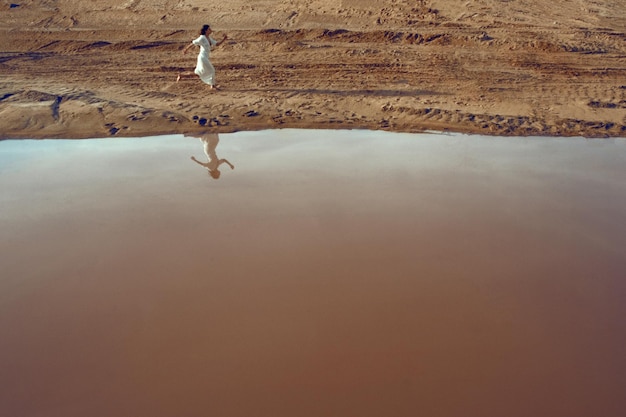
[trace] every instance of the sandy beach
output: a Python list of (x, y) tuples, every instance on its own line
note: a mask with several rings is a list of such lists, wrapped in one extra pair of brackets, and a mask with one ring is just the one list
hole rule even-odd
[[(626, 8), (622, 2), (609, 1), (401, 0), (372, 1), (366, 0), (294, 0), (209, 2), (197, 0), (90, 0), (1, 0), (0, 9), (0, 138), (76, 138), (118, 136), (140, 136), (211, 129), (217, 132), (279, 128), (379, 129), (412, 132), (431, 130), (502, 135), (537, 135), (603, 137), (626, 136)], [(178, 72), (194, 70), (197, 49), (185, 55), (180, 52), (196, 36), (203, 23), (211, 23), (216, 40), (227, 34), (229, 39), (211, 53), (221, 91), (212, 91), (196, 77), (176, 81)]]

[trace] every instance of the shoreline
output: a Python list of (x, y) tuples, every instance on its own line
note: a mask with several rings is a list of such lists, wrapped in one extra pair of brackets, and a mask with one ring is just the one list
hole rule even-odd
[[(203, 133), (209, 130), (214, 133), (228, 133), (282, 129), (343, 130), (362, 130), (404, 133), (451, 133), (467, 135), (476, 135), (506, 137), (552, 137), (556, 138), (581, 137), (590, 139), (613, 138), (626, 138), (626, 128), (612, 129), (602, 122), (592, 123), (588, 126), (582, 126), (574, 122), (571, 128), (561, 129), (555, 126), (541, 125), (516, 129), (495, 122), (486, 126), (436, 123), (417, 126), (411, 125), (387, 125), (383, 122), (375, 121), (359, 122), (327, 120), (314, 122), (310, 121), (301, 121), (293, 122), (287, 121), (275, 122), (275, 116), (264, 117), (259, 113), (257, 121), (230, 125), (212, 126), (208, 124), (203, 125), (194, 120), (181, 122), (166, 127), (134, 126), (130, 127), (123, 123), (121, 128), (106, 126), (110, 124), (116, 125), (115, 120), (129, 119), (128, 117), (118, 118), (109, 123), (101, 124), (92, 130), (72, 127), (65, 129), (53, 124), (13, 130), (0, 121), (0, 140), (25, 139), (93, 139), (111, 137), (135, 138), (179, 134)], [(38, 117), (27, 110), (19, 109), (20, 117), (33, 118)], [(93, 121), (82, 117), (74, 122), (94, 125)]]
[(158, 132), (144, 134), (128, 135), (92, 136), (67, 136), (59, 135), (47, 137), (36, 137), (18, 136), (4, 137), (0, 138), (0, 142), (5, 141), (47, 140), (72, 141), (120, 139), (137, 139), (156, 138), (169, 136), (199, 137), (205, 134), (215, 134), (260, 133), (271, 131), (315, 131), (332, 133), (338, 131), (363, 132), (374, 133), (379, 132), (393, 134), (426, 135), (445, 136), (493, 138), (508, 139), (523, 139), (527, 138), (538, 139), (554, 139), (613, 140), (625, 140), (626, 136), (618, 136), (598, 135), (594, 136), (572, 135), (567, 136), (559, 135), (510, 135), (488, 134), (477, 132), (426, 129), (417, 131), (413, 130), (372, 129), (360, 127), (317, 127), (283, 126), (273, 127), (269, 126), (250, 129), (198, 129), (170, 132)]

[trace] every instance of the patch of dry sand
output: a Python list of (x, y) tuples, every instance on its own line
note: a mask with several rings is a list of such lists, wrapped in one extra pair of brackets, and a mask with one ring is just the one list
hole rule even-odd
[[(1, 0), (0, 7), (0, 138), (135, 136), (195, 131), (209, 126), (220, 132), (283, 127), (384, 129), (402, 131), (443, 130), (500, 135), (626, 136), (626, 6), (615, 1), (460, 0), (282, 0), (211, 2), (196, 0), (90, 0)], [(226, 32), (231, 39), (211, 53), (221, 91), (212, 92), (195, 77), (176, 82), (176, 74), (195, 67), (195, 54), (181, 55), (181, 51), (205, 21), (213, 26), (216, 39)]]

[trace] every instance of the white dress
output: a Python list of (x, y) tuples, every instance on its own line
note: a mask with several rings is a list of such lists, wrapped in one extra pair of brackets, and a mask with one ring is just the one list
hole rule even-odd
[(197, 58), (197, 64), (194, 71), (200, 78), (204, 82), (210, 85), (214, 85), (215, 69), (209, 60), (209, 56), (212, 46), (214, 46), (218, 43), (215, 39), (202, 35), (192, 41), (193, 44), (200, 47), (200, 51)]

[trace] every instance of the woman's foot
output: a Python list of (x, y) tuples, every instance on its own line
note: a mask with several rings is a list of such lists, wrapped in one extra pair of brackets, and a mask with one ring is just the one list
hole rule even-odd
[(211, 85), (210, 88), (212, 90), (221, 90), (221, 87), (217, 85)]
[(177, 82), (179, 82), (181, 78), (181, 74), (178, 74), (176, 81)]

